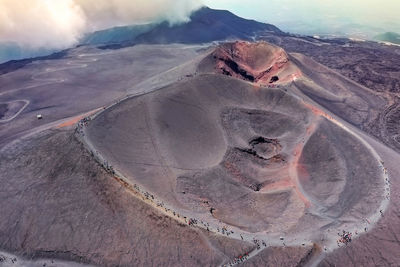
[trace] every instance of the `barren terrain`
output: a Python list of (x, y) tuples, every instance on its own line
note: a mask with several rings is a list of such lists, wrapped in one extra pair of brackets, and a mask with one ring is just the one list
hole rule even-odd
[[(69, 51), (67, 57), (61, 59), (37, 61), (19, 69), (0, 76), (0, 172), (1, 190), (0, 249), (5, 251), (0, 259), (7, 265), (48, 263), (117, 266), (211, 266), (243, 264), (251, 266), (331, 266), (394, 266), (400, 262), (397, 253), (400, 220), (398, 203), (399, 154), (394, 150), (397, 130), (389, 125), (394, 119), (383, 122), (382, 115), (390, 95), (377, 92), (299, 53), (288, 53), (281, 48), (264, 42), (257, 43), (235, 42), (216, 47), (188, 45), (141, 45), (115, 50), (100, 50), (93, 47), (80, 47)], [(376, 140), (362, 129), (378, 122), (386, 126)], [(36, 120), (37, 114), (43, 114), (43, 120)], [(393, 144), (391, 149), (380, 142)]]
[[(400, 104), (399, 92), (400, 88), (400, 50), (398, 46), (384, 44), (368, 41), (344, 39), (319, 39), (311, 37), (289, 36), (276, 36), (272, 37), (267, 34), (264, 36), (260, 34), (259, 39), (267, 41), (282, 47), (288, 52), (295, 53), (300, 53), (321, 64), (338, 74), (340, 74), (363, 87), (362, 92), (370, 97), (380, 98), (385, 103), (377, 102), (381, 104), (374, 103), (370, 108), (376, 112), (376, 117), (371, 117), (361, 123), (357, 122), (358, 127), (377, 138), (385, 144), (399, 152), (400, 152), (399, 124)], [(326, 90), (337, 87), (336, 83), (328, 83), (323, 86)], [(331, 108), (328, 104), (325, 108)], [(344, 88), (352, 93), (350, 89)]]

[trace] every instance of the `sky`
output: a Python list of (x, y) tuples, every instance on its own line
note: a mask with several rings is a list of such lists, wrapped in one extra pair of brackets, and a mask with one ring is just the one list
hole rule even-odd
[(0, 43), (16, 43), (22, 47), (62, 49), (75, 45), (85, 33), (116, 26), (168, 20), (173, 24), (187, 21), (192, 11), (197, 9), (203, 5), (207, 5), (212, 8), (227, 9), (240, 16), (274, 24), (283, 30), (294, 33), (318, 35), (322, 34), (355, 35), (355, 37), (368, 38), (380, 33), (388, 31), (400, 32), (400, 0), (0, 0)]
[(400, 33), (400, 0), (244, 0), (204, 0), (205, 4), (213, 8), (222, 9), (227, 9), (240, 16), (274, 24), (283, 30), (295, 33), (308, 34), (335, 34), (336, 32), (340, 34), (356, 34), (367, 38), (382, 32), (383, 31), (392, 31)]

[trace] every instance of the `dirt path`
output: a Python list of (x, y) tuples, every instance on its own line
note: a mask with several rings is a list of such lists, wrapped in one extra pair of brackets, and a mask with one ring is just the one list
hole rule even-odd
[[(346, 231), (354, 234), (355, 232), (354, 238), (359, 233), (367, 232), (369, 230), (377, 223), (387, 209), (389, 205), (390, 201), (390, 179), (387, 170), (384, 165), (383, 161), (375, 149), (358, 134), (356, 133), (358, 129), (351, 130), (352, 126), (347, 126), (345, 122), (341, 122), (339, 118), (336, 118), (332, 115), (325, 111), (321, 108), (316, 106), (316, 104), (312, 105), (307, 103), (303, 100), (304, 105), (308, 108), (313, 111), (313, 113), (325, 118), (341, 128), (361, 142), (369, 151), (374, 157), (377, 161), (382, 174), (381, 178), (383, 181), (385, 194), (378, 209), (377, 209), (375, 213), (352, 226), (347, 228)], [(335, 249), (340, 245), (334, 240), (338, 237), (335, 232), (331, 231), (330, 234), (331, 238), (324, 244), (326, 251), (321, 253), (318, 257), (313, 257), (312, 261), (307, 264), (310, 266), (317, 266), (319, 262), (323, 260), (324, 256), (330, 251)]]
[(78, 115), (62, 119), (45, 124), (40, 126), (21, 133), (17, 136), (10, 142), (1, 147), (0, 148), (0, 152), (4, 151), (5, 150), (10, 146), (20, 141), (36, 134), (38, 134), (47, 130), (56, 129), (60, 129), (68, 126), (70, 127), (75, 125), (77, 123), (70, 123), (75, 121), (77, 122), (81, 119), (97, 112), (104, 108), (100, 108), (98, 109), (92, 110)]
[[(71, 69), (84, 68), (88, 67), (89, 63), (95, 62), (99, 59), (95, 58), (87, 58), (89, 59), (84, 59), (79, 62), (73, 61), (69, 61), (65, 64), (70, 66), (66, 67), (56, 68), (47, 68), (45, 71), (34, 74), (31, 76), (31, 80), (39, 82), (39, 83), (33, 85), (25, 86), (20, 88), (12, 89), (2, 92), (0, 92), (0, 97), (8, 94), (12, 94), (20, 91), (37, 88), (43, 86), (58, 83), (62, 83), (67, 80), (63, 78), (40, 78), (40, 76)], [(30, 100), (21, 99), (20, 101), (24, 101), (25, 105), (15, 114), (9, 118), (4, 120), (0, 120), (0, 123), (10, 122), (18, 116), (30, 104)], [(91, 56), (98, 56), (104, 54), (100, 54), (88, 55), (83, 54), (78, 56), (80, 58)]]
[[(113, 174), (114, 179), (126, 188), (132, 195), (148, 204), (162, 213), (174, 219), (180, 223), (204, 229), (213, 233), (256, 244), (257, 248), (243, 256), (241, 261), (255, 256), (265, 248), (271, 246), (310, 246), (314, 244), (304, 236), (299, 235), (294, 238), (287, 239), (276, 234), (258, 233), (250, 233), (233, 226), (228, 227), (218, 220), (212, 220), (205, 218), (195, 218), (199, 215), (186, 211), (177, 211), (171, 206), (159, 199), (153, 194), (136, 184), (132, 184), (129, 179), (117, 170), (111, 169), (105, 157), (98, 151), (88, 138), (86, 133), (84, 124), (80, 124), (78, 128), (80, 133), (79, 137), (82, 142), (93, 154), (97, 161), (101, 163), (107, 170)], [(296, 170), (298, 159), (306, 142), (315, 130), (318, 124), (319, 118), (324, 117), (358, 139), (372, 154), (376, 159), (381, 169), (385, 187), (385, 192), (390, 192), (390, 182), (385, 168), (381, 159), (375, 150), (363, 139), (346, 125), (323, 110), (315, 105), (304, 102), (304, 105), (308, 108), (315, 114), (316, 118), (308, 130), (295, 152), (291, 170), (292, 181), (295, 186), (297, 194), (306, 206), (310, 206), (309, 200), (298, 182)], [(368, 218), (347, 229), (348, 231), (362, 233), (367, 225), (370, 230), (379, 219), (386, 209), (390, 199), (388, 194), (382, 202), (377, 212)], [(337, 238), (336, 231), (331, 231), (321, 246), (326, 251), (313, 256), (308, 264), (311, 266), (317, 265), (324, 257), (328, 252), (337, 248)], [(87, 123), (106, 110), (105, 109), (87, 118)], [(241, 262), (234, 258), (229, 264), (232, 266)]]
[(14, 115), (7, 119), (0, 119), (0, 123), (5, 123), (10, 121), (17, 117), (30, 103), (30, 101), (25, 99), (20, 99), (22, 100), (17, 100), (6, 102), (2, 102), (5, 103), (9, 103), (17, 101), (20, 101), (25, 103)]
[[(27, 137), (46, 130), (54, 128), (58, 129), (72, 126), (78, 123), (78, 135), (81, 141), (94, 156), (109, 172), (113, 174), (114, 179), (130, 192), (135, 197), (143, 201), (167, 216), (171, 217), (179, 223), (201, 228), (220, 235), (256, 244), (257, 248), (247, 254), (244, 259), (249, 259), (255, 256), (265, 248), (271, 246), (292, 246), (313, 245), (310, 240), (301, 235), (296, 238), (287, 239), (276, 234), (270, 234), (262, 232), (258, 233), (252, 233), (246, 232), (236, 227), (228, 227), (216, 219), (210, 220), (206, 218), (195, 218), (199, 215), (190, 212), (176, 211), (170, 206), (143, 188), (136, 184), (132, 184), (129, 179), (117, 170), (110, 169), (106, 159), (101, 154), (94, 146), (87, 137), (84, 126), (81, 122), (86, 118), (88, 123), (95, 118), (105, 110), (119, 103), (125, 99), (150, 93), (161, 88), (151, 88), (151, 90), (144, 90), (127, 96), (117, 101), (107, 108), (101, 108), (78, 115), (49, 123), (23, 133), (19, 138), (15, 139), (12, 143), (16, 142)], [(372, 153), (379, 163), (382, 170), (382, 178), (385, 182), (385, 192), (390, 192), (390, 183), (388, 175), (381, 159), (374, 149), (363, 139), (348, 127), (320, 108), (304, 102), (307, 107), (314, 112), (316, 118), (314, 127), (310, 128), (303, 140), (296, 149), (290, 172), (292, 186), (294, 186), (296, 194), (307, 207), (316, 203), (310, 203), (309, 199), (299, 184), (297, 174), (297, 162), (308, 139), (313, 133), (318, 122), (318, 117), (323, 117), (337, 125), (358, 139)], [(70, 66), (54, 69), (48, 68), (43, 72), (32, 75), (32, 80), (42, 83), (1, 92), (0, 97), (4, 95), (49, 84), (60, 83), (67, 81), (62, 78), (41, 78), (40, 76), (64, 70), (80, 68), (86, 68), (88, 64), (97, 61), (97, 58), (90, 58), (75, 62), (70, 61), (65, 64)], [(380, 207), (374, 215), (349, 230), (354, 231), (363, 232), (365, 227), (372, 228), (382, 215), (379, 211), (385, 212), (390, 199), (390, 194), (382, 202)], [(336, 243), (337, 237), (333, 232), (329, 239), (329, 243), (325, 244), (328, 252), (336, 248)], [(77, 56), (81, 58), (99, 56), (107, 53), (101, 54), (84, 54)], [(315, 264), (323, 259), (324, 252), (319, 257), (315, 257), (315, 261), (309, 264)], [(23, 109), (16, 114), (9, 121), (18, 116)], [(9, 145), (7, 143), (0, 151)], [(236, 261), (232, 259), (232, 264)], [(166, 73), (171, 72), (169, 69)], [(24, 108), (29, 104), (27, 103)]]

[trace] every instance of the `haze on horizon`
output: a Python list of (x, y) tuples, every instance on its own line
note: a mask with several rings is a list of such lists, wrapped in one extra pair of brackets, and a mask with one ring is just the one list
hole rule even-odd
[(373, 0), (269, 0), (265, 1), (259, 0), (249, 0), (245, 1), (233, 0), (204, 0), (205, 4), (212, 8), (223, 9), (227, 9), (242, 17), (253, 19), (264, 22), (271, 23), (285, 31), (302, 34), (313, 35), (317, 34), (347, 36), (351, 36), (369, 39), (382, 32), (395, 32), (400, 33), (400, 22), (399, 17), (400, 5), (400, 1), (396, 0), (383, 0), (379, 1)]

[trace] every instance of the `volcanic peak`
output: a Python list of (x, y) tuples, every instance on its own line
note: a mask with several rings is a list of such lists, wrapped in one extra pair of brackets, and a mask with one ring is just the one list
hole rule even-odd
[(282, 83), (291, 81), (301, 76), (301, 71), (291, 62), (287, 53), (281, 48), (266, 42), (259, 42), (253, 43), (242, 41), (237, 41), (232, 43), (226, 43), (218, 46), (212, 54), (215, 71), (218, 73), (230, 76), (263, 85)]

